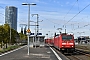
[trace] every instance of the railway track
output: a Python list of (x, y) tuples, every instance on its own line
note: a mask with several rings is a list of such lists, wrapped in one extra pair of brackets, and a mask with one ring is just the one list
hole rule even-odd
[(81, 51), (79, 50), (75, 50), (75, 52), (70, 54), (64, 54), (65, 56), (71, 60), (90, 60), (90, 52)]
[(61, 53), (61, 51), (60, 51), (54, 47), (50, 47), (61, 57), (62, 60), (69, 60), (66, 56)]
[[(59, 50), (54, 48), (55, 47), (52, 47), (58, 54), (63, 56), (66, 60), (90, 60), (90, 52), (88, 52), (80, 50), (75, 49), (75, 52), (71, 53), (64, 53), (64, 54), (60, 51)], [(62, 60), (64, 60), (63, 58)]]

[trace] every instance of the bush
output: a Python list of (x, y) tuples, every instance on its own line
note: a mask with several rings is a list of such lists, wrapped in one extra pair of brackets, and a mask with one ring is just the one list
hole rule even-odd
[(20, 46), (11, 46), (7, 48), (5, 48), (2, 50), (0, 50), (0, 53), (2, 53), (15, 49), (19, 47)]

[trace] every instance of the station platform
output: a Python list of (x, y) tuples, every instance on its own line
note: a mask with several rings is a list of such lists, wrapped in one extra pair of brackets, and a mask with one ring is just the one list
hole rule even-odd
[(28, 56), (27, 52), (28, 54), (28, 50), (27, 46), (23, 46), (25, 47), (22, 47), (18, 49), (8, 52), (4, 53), (5, 54), (0, 55), (0, 60), (61, 60), (59, 59), (58, 59), (51, 49), (50, 48), (49, 46), (37, 47), (36, 48), (32, 47), (34, 48), (30, 47), (30, 52)]
[(30, 49), (30, 55), (29, 59), (32, 60), (58, 60), (54, 53), (51, 51), (49, 46), (42, 46), (44, 47), (31, 48)]

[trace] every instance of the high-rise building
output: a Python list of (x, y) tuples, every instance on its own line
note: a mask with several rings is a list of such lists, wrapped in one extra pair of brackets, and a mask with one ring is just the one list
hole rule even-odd
[(9, 24), (11, 27), (12, 28), (17, 31), (17, 8), (13, 6), (6, 6), (5, 11), (5, 23)]

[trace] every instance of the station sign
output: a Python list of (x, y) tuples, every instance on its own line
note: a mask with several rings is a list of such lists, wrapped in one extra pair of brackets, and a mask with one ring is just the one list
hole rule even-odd
[(34, 33), (30, 33), (30, 35), (34, 35)]
[(37, 35), (42, 35), (42, 33), (37, 33)]
[(31, 32), (29, 28), (27, 31), (27, 33), (30, 33)]

